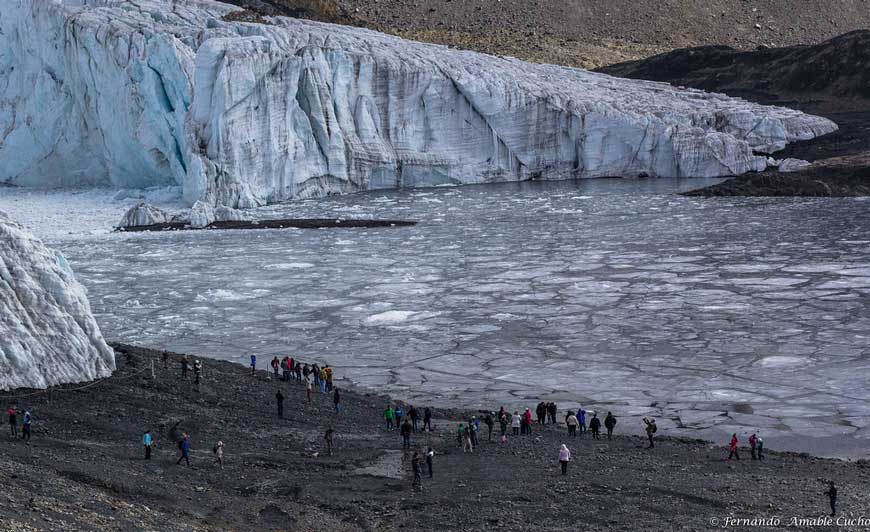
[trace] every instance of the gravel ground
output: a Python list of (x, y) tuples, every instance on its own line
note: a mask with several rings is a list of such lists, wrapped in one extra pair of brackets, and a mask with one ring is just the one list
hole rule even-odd
[[(0, 475), (5, 481), (0, 503), (0, 530), (370, 530), (628, 530), (707, 530), (721, 527), (727, 518), (778, 517), (783, 526), (793, 518), (820, 517), (826, 512), (825, 480), (837, 480), (843, 516), (870, 516), (870, 501), (865, 490), (870, 473), (868, 464), (769, 452), (765, 461), (725, 461), (726, 450), (703, 441), (660, 438), (654, 450), (647, 450), (641, 437), (619, 435), (613, 440), (568, 439), (562, 425), (536, 427), (533, 436), (512, 438), (506, 444), (484, 442), (471, 454), (463, 454), (453, 440), (460, 413), (436, 409), (435, 432), (414, 434), (413, 447), (436, 449), (434, 479), (424, 478), (422, 493), (413, 491), (408, 454), (402, 452), (399, 434), (383, 429), (380, 416), (388, 398), (345, 389), (342, 414), (333, 414), (331, 398), (317, 394), (308, 405), (302, 386), (270, 380), (264, 371), (253, 378), (246, 367), (205, 359), (204, 380), (199, 389), (179, 378), (178, 355), (171, 356), (169, 369), (163, 370), (156, 352), (117, 345), (119, 369), (113, 377), (78, 391), (66, 386), (15, 401), (6, 393), (4, 402), (31, 408), (36, 419), (31, 444), (0, 435)], [(182, 431), (192, 434), (191, 467), (175, 465), (177, 455), (173, 437)], [(152, 429), (157, 446), (151, 461), (144, 461), (140, 437), (146, 428)], [(564, 441), (575, 454), (566, 476), (560, 475), (557, 452)], [(322, 437), (327, 428), (335, 428), (335, 455), (326, 457)], [(226, 445), (225, 468), (218, 468), (211, 447), (220, 438)], [(279, 387), (285, 396), (285, 419), (275, 416), (274, 393)], [(150, 377), (151, 359), (156, 361), (156, 379)], [(10, 395), (31, 393), (22, 389)]]

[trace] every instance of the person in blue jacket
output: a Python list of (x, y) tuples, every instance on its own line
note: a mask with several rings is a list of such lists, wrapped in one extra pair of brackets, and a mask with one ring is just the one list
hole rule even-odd
[(255, 377), (256, 367), (256, 355), (250, 355), (250, 359), (251, 375)]
[(147, 430), (143, 436), (143, 442), (145, 449), (145, 459), (150, 461), (153, 442), (150, 430)]
[(176, 464), (180, 465), (182, 460), (186, 461), (187, 466), (190, 466), (189, 458), (190, 446), (189, 435), (185, 432), (182, 439), (179, 443), (179, 447), (181, 454)]

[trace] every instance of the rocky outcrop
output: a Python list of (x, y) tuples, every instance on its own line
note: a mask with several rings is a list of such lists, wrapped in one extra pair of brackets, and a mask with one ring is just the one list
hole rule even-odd
[(753, 153), (778, 151), (791, 141), (812, 138), (837, 129), (831, 121), (782, 108), (764, 107), (720, 95), (677, 89), (665, 84), (620, 79), (570, 68), (535, 64), (407, 41), (367, 30), (287, 18), (269, 18), (270, 25), (225, 21), (235, 8), (207, 0), (6, 0), (0, 8), (0, 132), (0, 182), (43, 185), (111, 183), (123, 187), (179, 184), (188, 203), (243, 208), (281, 200), (370, 189), (535, 179), (560, 179), (611, 176), (720, 176), (763, 170), (768, 160)]
[(77, 282), (68, 264), (62, 255), (49, 249), (0, 211), (0, 371), (0, 391), (21, 387), (42, 388), (56, 384), (86, 381), (109, 376), (115, 367), (114, 353), (105, 342), (91, 312), (85, 289)]

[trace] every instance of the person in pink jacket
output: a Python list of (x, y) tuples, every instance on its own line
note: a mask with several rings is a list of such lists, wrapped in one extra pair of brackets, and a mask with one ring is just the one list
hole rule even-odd
[(561, 466), (561, 470), (563, 475), (567, 474), (567, 467), (570, 460), (571, 454), (569, 450), (565, 444), (562, 444), (561, 448), (559, 452), (559, 459)]

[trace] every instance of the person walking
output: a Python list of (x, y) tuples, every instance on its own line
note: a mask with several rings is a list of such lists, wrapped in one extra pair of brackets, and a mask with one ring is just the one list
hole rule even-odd
[(520, 430), (522, 425), (522, 421), (521, 417), (517, 411), (515, 411), (511, 418), (511, 422), (512, 432), (514, 436), (518, 436), (520, 434)]
[(577, 418), (573, 412), (569, 411), (566, 419), (566, 423), (568, 430), (568, 437), (576, 437), (576, 431), (578, 424)]
[(297, 361), (295, 364), (295, 373), (296, 379), (298, 383), (301, 383), (303, 379), (302, 367), (301, 363)]
[(168, 370), (169, 360), (169, 355), (168, 351), (164, 350), (161, 353), (163, 370)]
[(14, 407), (10, 407), (7, 412), (8, 417), (8, 421), (10, 428), (11, 434), (14, 439), (18, 437), (16, 412)]
[(419, 412), (413, 405), (409, 407), (408, 415), (412, 423), (412, 429), (415, 434), (418, 428)]
[(428, 471), (428, 475), (430, 479), (433, 478), (433, 465), (434, 451), (430, 446), (427, 451), (425, 459)]
[(327, 452), (328, 456), (333, 456), (333, 438), (334, 432), (332, 428), (328, 428), (324, 434), (324, 440), (327, 448)]
[(607, 434), (608, 440), (612, 439), (613, 431), (616, 425), (617, 421), (615, 417), (611, 412), (608, 412), (604, 422), (605, 427), (607, 430)]
[(645, 431), (647, 435), (649, 443), (649, 448), (654, 448), (654, 435), (657, 431), (657, 427), (654, 419), (648, 419), (644, 417), (642, 420), (645, 425)]
[(190, 448), (190, 444), (189, 435), (186, 433), (184, 433), (182, 439), (179, 443), (180, 456), (175, 465), (180, 465), (182, 460), (184, 460), (187, 466), (190, 466), (189, 457)]
[(829, 502), (831, 510), (831, 515), (832, 517), (836, 515), (836, 506), (838, 491), (835, 485), (834, 481), (831, 481), (828, 489), (825, 493), (829, 498)]
[(591, 418), (589, 427), (592, 435), (592, 438), (597, 440), (600, 439), (600, 431), (601, 421), (597, 418), (597, 414), (593, 413), (592, 420)]
[(400, 428), (400, 433), (402, 437), (403, 443), (403, 449), (410, 449), (410, 439), (412, 428), (410, 421), (406, 419)]
[(424, 411), (423, 422), (423, 431), (432, 431), (431, 421), (432, 413), (429, 407), (426, 407)]
[(472, 433), (472, 426), (465, 426), (467, 427), (460, 426), (460, 434), (462, 443), (463, 453), (468, 452), (473, 453), (474, 446), (473, 442)]
[(510, 423), (507, 413), (502, 409), (499, 414), (498, 420), (500, 427), (500, 436), (504, 439), (506, 436), (507, 428)]
[(757, 441), (758, 439), (755, 433), (752, 433), (748, 439), (748, 443), (750, 444), (751, 460), (757, 460), (757, 451), (756, 453), (757, 445)]
[[(412, 458), (413, 481), (413, 485), (414, 489), (418, 491), (422, 491), (421, 466), (421, 458), (418, 451), (414, 451)], [(410, 426), (410, 424), (406, 419), (406, 423)]]
[(545, 420), (546, 412), (546, 402), (540, 402), (536, 408), (536, 416), (538, 424), (544, 424)]
[(199, 360), (195, 360), (193, 368), (194, 370), (195, 384), (197, 387), (199, 386), (202, 372), (202, 362)]
[(151, 455), (153, 443), (152, 434), (151, 436), (150, 430), (146, 430), (143, 436), (143, 442), (145, 449), (145, 460), (151, 460)]
[(308, 380), (311, 373), (311, 369), (307, 363), (305, 363), (302, 370), (304, 379), (307, 381)]
[(283, 419), (284, 407), (284, 397), (281, 391), (279, 389), (275, 395), (277, 407), (278, 417)]
[(586, 416), (586, 411), (580, 407), (577, 414), (578, 422), (578, 426), (581, 436), (587, 431)]
[(224, 443), (220, 440), (214, 445), (213, 451), (216, 456), (216, 461), (219, 465), (221, 469), (223, 469), (224, 457)]
[(339, 390), (339, 388), (335, 387), (333, 393), (333, 400), (334, 404), (335, 414), (339, 414), (341, 410), (341, 400)]
[(728, 461), (735, 457), (739, 461), (740, 459), (738, 451), (738, 439), (735, 432), (730, 440)]
[(559, 461), (561, 465), (561, 470), (563, 476), (567, 474), (568, 461), (569, 462), (571, 458), (571, 454), (568, 448), (565, 444), (562, 444), (559, 453)]
[(763, 460), (763, 456), (764, 442), (762, 438), (758, 436), (757, 441), (757, 452), (758, 460)]
[(555, 424), (557, 423), (556, 419), (558, 410), (555, 402), (549, 402), (547, 412), (549, 416), (551, 424)]
[(250, 355), (250, 360), (251, 376), (255, 376), (256, 374), (256, 355), (251, 354), (253, 355)]
[(328, 382), (327, 377), (327, 371), (326, 367), (320, 369), (320, 391), (324, 395), (328, 393), (327, 386)]
[(383, 414), (386, 425), (387, 430), (393, 430), (395, 417), (395, 411), (392, 406), (393, 405), (388, 405)]
[(493, 413), (487, 413), (484, 419), (484, 423), (485, 423), (488, 429), (488, 441), (491, 441), (492, 437), (493, 430), (494, 424)]
[(187, 355), (182, 355), (180, 362), (182, 377), (183, 380), (188, 381), (188, 372), (190, 367), (190, 363)]
[(307, 402), (310, 403), (312, 399), (312, 385), (310, 377), (306, 377), (306, 390)]
[(22, 421), (23, 421), (22, 428), (22, 439), (28, 442), (30, 441), (31, 436), (32, 420), (32, 416), (29, 409), (25, 409)]
[(326, 375), (325, 373), (326, 380), (327, 392), (332, 391), (334, 382), (333, 379), (333, 368), (327, 364), (325, 368)]

